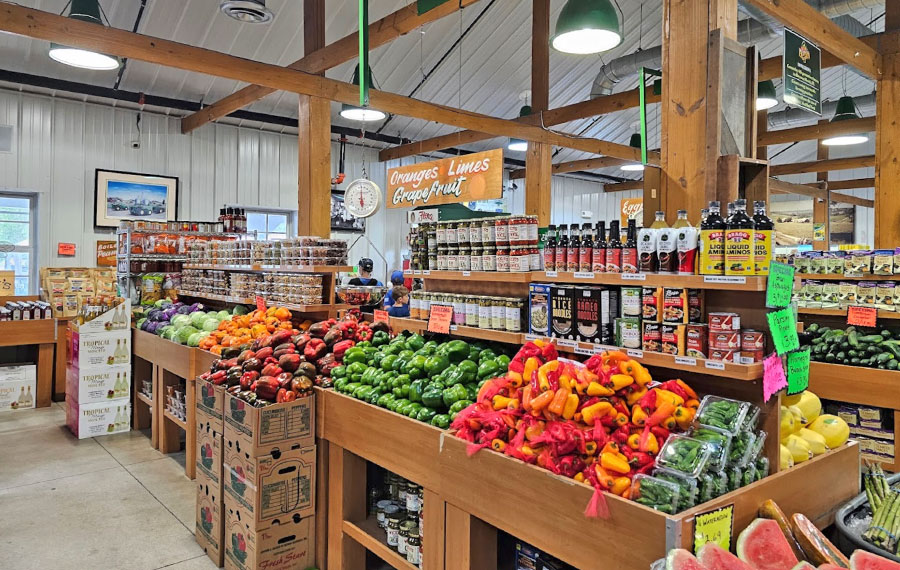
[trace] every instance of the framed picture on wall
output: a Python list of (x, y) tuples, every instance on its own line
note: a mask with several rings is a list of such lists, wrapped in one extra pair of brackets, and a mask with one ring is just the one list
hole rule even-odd
[(357, 218), (349, 214), (345, 206), (344, 199), (344, 192), (338, 191), (332, 191), (331, 196), (331, 231), (353, 232), (364, 233), (366, 226), (366, 222), (365, 218)]
[(117, 227), (121, 221), (172, 221), (176, 220), (179, 181), (177, 177), (162, 176), (100, 169), (95, 170), (95, 227)]

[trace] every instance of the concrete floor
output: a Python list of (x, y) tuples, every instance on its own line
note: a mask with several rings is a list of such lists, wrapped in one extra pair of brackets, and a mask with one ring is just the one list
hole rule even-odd
[(65, 427), (65, 412), (59, 403), (48, 408), (0, 413), (0, 568), (14, 570), (80, 570), (84, 568), (95, 570), (208, 570), (216, 568), (194, 541), (195, 485), (183, 474), (184, 454), (164, 455), (151, 448), (148, 437), (139, 431), (83, 440), (76, 440)]

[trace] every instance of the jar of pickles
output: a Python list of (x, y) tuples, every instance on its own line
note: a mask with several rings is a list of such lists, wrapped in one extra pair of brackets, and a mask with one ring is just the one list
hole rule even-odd
[(407, 539), (406, 554), (406, 558), (409, 563), (418, 566), (420, 566), (422, 562), (422, 556), (421, 541), (419, 535), (419, 531), (418, 527), (415, 527), (409, 531), (409, 535)]
[(466, 316), (465, 321), (465, 325), (469, 327), (479, 327), (479, 318), (478, 314), (479, 308), (479, 301), (477, 297), (471, 296), (466, 296), (465, 308)]
[(497, 250), (493, 247), (488, 246), (483, 248), (482, 261), (482, 271), (497, 271)]
[(459, 271), (458, 257), (459, 253), (459, 248), (455, 246), (451, 246), (447, 253), (447, 262), (446, 271)]
[(460, 247), (469, 246), (469, 232), (468, 228), (469, 222), (463, 221), (457, 223), (457, 243)]
[(471, 271), (483, 271), (483, 257), (482, 259), (483, 252), (483, 248), (479, 246), (471, 247), (470, 263), (470, 267)]
[(457, 258), (458, 271), (471, 271), (471, 250), (467, 247), (460, 247)]
[(429, 251), (435, 250), (437, 246), (436, 229), (436, 224), (432, 223), (428, 223), (430, 224), (425, 224), (427, 233), (427, 247)]
[(478, 327), (484, 329), (491, 329), (491, 309), (492, 305), (490, 297), (479, 297), (478, 302), (479, 307), (478, 310)]
[(431, 248), (428, 252), (428, 262), (427, 269), (432, 270), (437, 270), (437, 251)]
[(459, 326), (465, 326), (466, 322), (466, 305), (464, 295), (452, 295), (452, 304), (453, 308), (452, 323)]
[(419, 302), (419, 314), (421, 319), (427, 320), (430, 316), (431, 293), (425, 292), (421, 292)]
[(449, 246), (453, 246), (458, 243), (457, 238), (457, 228), (458, 224), (455, 222), (448, 222), (446, 226), (446, 242)]
[(446, 228), (447, 224), (444, 222), (439, 222), (435, 224), (436, 228), (435, 233), (437, 247), (443, 246), (447, 244), (446, 233)]
[(482, 242), (481, 220), (476, 219), (472, 220), (468, 223), (469, 239), (470, 246), (474, 247), (477, 246), (481, 246)]
[(447, 270), (447, 264), (448, 250), (447, 246), (439, 246), (436, 256), (436, 264), (437, 270), (442, 271)]
[(511, 332), (521, 332), (521, 317), (524, 307), (524, 299), (508, 298), (504, 300), (504, 311), (505, 315), (504, 330)]
[(481, 237), (481, 242), (483, 247), (493, 246), (496, 240), (495, 221), (490, 218), (484, 218), (480, 223), (482, 236)]
[(495, 297), (491, 297), (491, 315), (490, 328), (494, 330), (505, 330), (505, 301), (503, 298)]

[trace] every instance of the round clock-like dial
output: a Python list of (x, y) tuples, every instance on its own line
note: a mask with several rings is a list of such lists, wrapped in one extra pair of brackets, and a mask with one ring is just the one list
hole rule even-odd
[(381, 204), (382, 195), (381, 190), (374, 182), (366, 179), (357, 179), (350, 183), (344, 194), (344, 204), (347, 211), (355, 217), (362, 218), (369, 217), (377, 211)]

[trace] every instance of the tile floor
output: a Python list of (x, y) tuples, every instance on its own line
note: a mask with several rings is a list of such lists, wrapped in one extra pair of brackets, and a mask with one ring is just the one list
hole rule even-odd
[(90, 568), (94, 570), (208, 570), (216, 568), (194, 541), (194, 485), (183, 473), (183, 454), (164, 455), (151, 448), (148, 437), (139, 431), (83, 440), (76, 440), (65, 427), (65, 412), (59, 403), (47, 408), (0, 414), (0, 568), (14, 570), (61, 570)]

